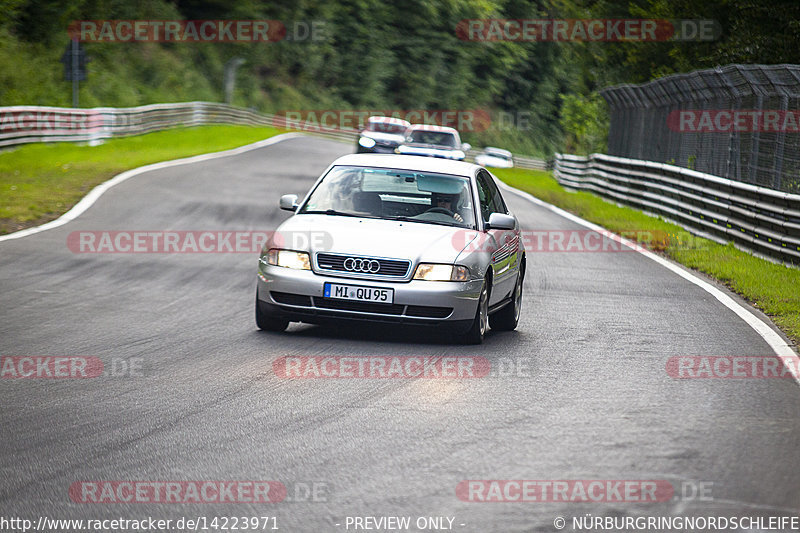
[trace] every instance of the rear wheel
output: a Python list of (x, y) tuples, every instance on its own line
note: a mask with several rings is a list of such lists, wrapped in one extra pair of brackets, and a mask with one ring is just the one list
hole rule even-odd
[(256, 293), (255, 308), (255, 315), (256, 323), (259, 329), (268, 331), (281, 332), (285, 330), (289, 325), (289, 321), (269, 316), (262, 311), (258, 297)]
[(521, 312), (523, 288), (524, 271), (520, 271), (514, 290), (512, 297), (512, 301), (500, 310), (489, 317), (489, 323), (492, 329), (498, 331), (509, 331), (513, 330), (517, 327)]
[(489, 283), (485, 279), (482, 287), (474, 320), (471, 327), (463, 339), (465, 344), (480, 344), (483, 342), (488, 325), (488, 312), (489, 290)]

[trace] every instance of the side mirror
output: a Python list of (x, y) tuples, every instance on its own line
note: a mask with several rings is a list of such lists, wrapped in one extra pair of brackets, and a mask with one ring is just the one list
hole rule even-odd
[(470, 150), (471, 150), (472, 146), (468, 143), (463, 143), (461, 148), (462, 150), (462, 151), (466, 152)]
[(489, 218), (488, 225), (488, 229), (513, 230), (516, 225), (516, 221), (513, 216), (500, 213), (492, 213)]
[(282, 196), (281, 197), (279, 203), (280, 209), (295, 212), (298, 206), (297, 200), (298, 196), (294, 194), (287, 194)]

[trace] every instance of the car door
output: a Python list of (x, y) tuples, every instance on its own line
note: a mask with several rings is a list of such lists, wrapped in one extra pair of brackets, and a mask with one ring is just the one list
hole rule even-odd
[[(510, 295), (514, 287), (518, 265), (519, 236), (518, 228), (511, 230), (494, 229), (490, 228), (487, 232), (490, 246), (492, 252), (490, 262), (493, 273), (493, 288), (489, 304), (491, 306), (501, 301)], [(510, 214), (506, 205), (491, 175), (484, 169), (480, 169), (477, 174), (476, 181), (478, 191), (479, 209), (485, 225), (488, 221), (489, 217), (494, 212), (505, 214)]]

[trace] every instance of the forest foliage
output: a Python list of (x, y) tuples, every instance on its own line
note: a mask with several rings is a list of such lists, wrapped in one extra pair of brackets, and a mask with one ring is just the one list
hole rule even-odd
[[(639, 83), (669, 74), (733, 63), (798, 63), (800, 52), (800, 4), (793, 0), (649, 0), (630, 2), (607, 0), (403, 0), (395, 2), (372, 0), (287, 0), (264, 2), (253, 0), (141, 0), (0, 0), (0, 105), (71, 105), (71, 91), (59, 60), (69, 42), (68, 25), (78, 20), (280, 20), (292, 36), (315, 21), (319, 30), (312, 38), (263, 43), (144, 42), (84, 43), (89, 58), (89, 77), (80, 87), (81, 107), (132, 106), (150, 103), (198, 100), (224, 101), (223, 74), (226, 62), (238, 57), (244, 60), (237, 73), (233, 104), (265, 111), (324, 109), (420, 109), (443, 110), (486, 109), (503, 116), (486, 131), (464, 132), (465, 139), (477, 145), (500, 145), (522, 154), (547, 155), (558, 149), (581, 153), (603, 150), (608, 117), (599, 89), (622, 83)], [(722, 30), (717, 40), (701, 42), (559, 42), (471, 41), (460, 38), (455, 28), (465, 19), (628, 19), (633, 18), (666, 20), (713, 19)]]

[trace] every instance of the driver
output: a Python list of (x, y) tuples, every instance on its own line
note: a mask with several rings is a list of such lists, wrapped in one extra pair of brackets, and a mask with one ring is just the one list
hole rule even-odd
[(432, 196), (432, 207), (436, 207), (444, 209), (450, 212), (455, 220), (462, 223), (464, 220), (462, 216), (457, 212), (460, 195), (458, 194), (443, 194), (439, 193)]

